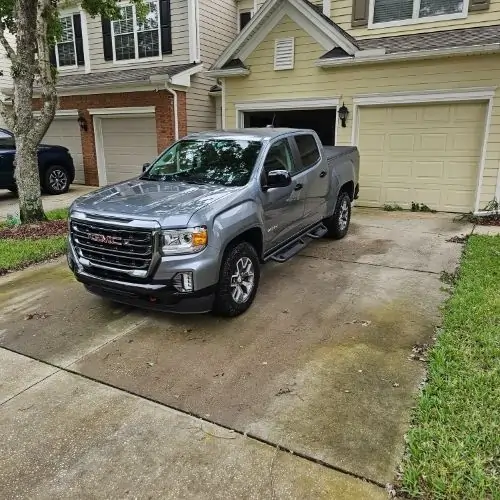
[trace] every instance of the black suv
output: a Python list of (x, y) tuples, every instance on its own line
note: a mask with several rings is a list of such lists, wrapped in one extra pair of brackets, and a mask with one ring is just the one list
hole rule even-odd
[[(67, 148), (60, 146), (40, 144), (38, 147), (38, 163), (42, 190), (49, 194), (61, 194), (67, 192), (71, 183), (74, 181), (75, 173), (73, 160)], [(16, 186), (14, 176), (15, 142), (13, 134), (9, 131), (4, 129), (0, 129), (0, 189), (7, 189), (16, 193)]]

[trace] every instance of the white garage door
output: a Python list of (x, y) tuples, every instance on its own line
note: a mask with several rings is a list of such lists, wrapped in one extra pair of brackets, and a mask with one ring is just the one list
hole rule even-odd
[(412, 202), (423, 203), (435, 210), (457, 212), (467, 212), (473, 209), (484, 129), (486, 104), (467, 103), (392, 106), (388, 107), (360, 107), (359, 149), (361, 157), (360, 180), (360, 205), (379, 206), (386, 204), (397, 204), (409, 209)]
[(138, 176), (142, 170), (142, 165), (155, 159), (158, 153), (157, 146), (156, 124), (154, 117), (118, 117), (114, 118), (102, 117), (102, 135), (107, 184), (119, 182)]
[(80, 129), (76, 117), (56, 117), (49, 128), (49, 129), (42, 141), (43, 143), (63, 146), (68, 148), (75, 164), (75, 183), (85, 183), (83, 163), (82, 147)]

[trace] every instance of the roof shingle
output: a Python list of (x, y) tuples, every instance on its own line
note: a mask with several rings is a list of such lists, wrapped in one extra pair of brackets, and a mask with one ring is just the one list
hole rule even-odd
[(60, 75), (57, 82), (57, 88), (80, 87), (99, 85), (116, 84), (149, 83), (150, 76), (157, 75), (167, 74), (171, 77), (176, 75), (196, 65), (196, 63), (188, 63), (190, 64), (167, 66), (163, 65), (146, 68), (131, 69), (125, 68), (115, 71), (95, 72), (84, 74)]

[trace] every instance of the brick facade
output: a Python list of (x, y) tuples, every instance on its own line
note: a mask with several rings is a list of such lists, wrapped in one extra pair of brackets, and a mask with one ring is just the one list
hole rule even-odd
[[(175, 140), (173, 105), (173, 96), (166, 90), (150, 91), (64, 96), (59, 97), (59, 110), (79, 110), (87, 124), (87, 131), (81, 130), (82, 152), (86, 184), (95, 186), (99, 184), (97, 164), (97, 157), (93, 121), (89, 110), (95, 108), (117, 108), (155, 106), (156, 129), (158, 152), (163, 150)], [(179, 134), (180, 138), (187, 133), (186, 93), (178, 91), (178, 108)], [(40, 107), (39, 98), (34, 101), (35, 109)]]

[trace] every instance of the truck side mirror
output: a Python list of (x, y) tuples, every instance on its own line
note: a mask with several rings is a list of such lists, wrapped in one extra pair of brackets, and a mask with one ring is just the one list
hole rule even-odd
[(263, 187), (263, 190), (266, 191), (269, 189), (274, 188), (286, 187), (290, 185), (292, 181), (290, 174), (287, 170), (272, 170), (267, 173), (266, 183)]
[(151, 163), (145, 162), (147, 163), (144, 163), (142, 167), (142, 171), (144, 172), (149, 168), (150, 164)]

